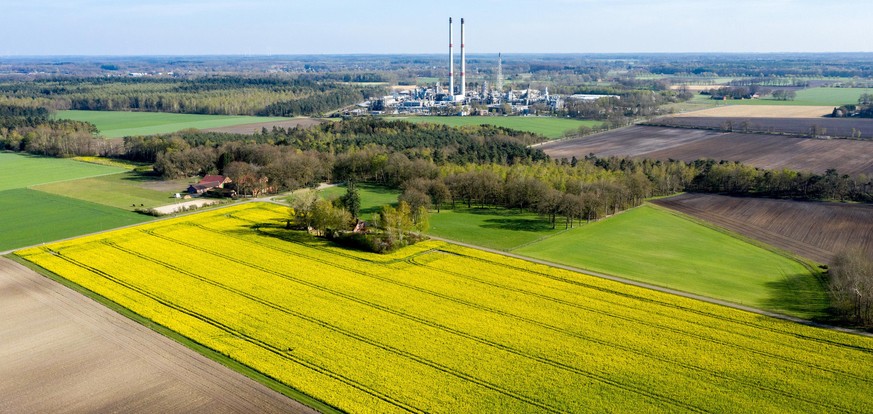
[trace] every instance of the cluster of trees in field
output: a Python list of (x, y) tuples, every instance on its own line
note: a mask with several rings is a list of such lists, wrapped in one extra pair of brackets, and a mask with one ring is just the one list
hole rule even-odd
[(43, 107), (0, 104), (0, 149), (27, 152), (40, 155), (59, 157), (66, 157), (80, 155), (93, 155), (105, 147), (105, 143), (95, 140), (94, 135), (97, 131), (96, 127), (90, 123), (78, 121), (52, 119), (51, 112)]
[(187, 79), (165, 78), (66, 78), (4, 83), (0, 84), (0, 95), (9, 99), (30, 100), (54, 109), (106, 110), (113, 111), (131, 110), (138, 111), (202, 114), (286, 116), (316, 115), (359, 102), (370, 96), (381, 95), (386, 92), (382, 86), (358, 86), (330, 80), (316, 80), (304, 76), (293, 78), (224, 76)]
[(700, 95), (709, 95), (713, 99), (719, 100), (726, 99), (751, 99), (758, 96), (772, 95), (773, 98), (779, 100), (794, 100), (796, 97), (796, 91), (787, 89), (772, 89), (763, 87), (756, 85), (751, 85), (747, 86), (728, 86), (700, 91)]
[(850, 117), (869, 118), (873, 118), (873, 94), (865, 93), (859, 97), (858, 105), (852, 104), (834, 108), (832, 114), (833, 117)]
[(400, 201), (396, 208), (389, 205), (383, 206), (380, 212), (376, 213), (366, 229), (358, 216), (360, 208), (360, 198), (354, 181), (348, 181), (346, 194), (334, 200), (321, 199), (316, 190), (306, 189), (297, 191), (287, 198), (291, 208), (286, 228), (304, 229), (341, 244), (379, 253), (386, 253), (422, 240), (422, 235), (413, 232), (425, 233), (428, 228), (428, 210), (423, 207), (413, 208), (406, 202)]
[[(563, 110), (559, 111), (559, 115), (566, 115), (577, 119), (600, 120), (606, 121), (610, 127), (618, 127), (628, 125), (635, 119), (658, 116), (666, 114), (663, 105), (684, 100), (674, 91), (657, 92), (644, 90), (642, 91), (630, 91), (621, 93), (618, 98), (604, 98), (593, 100), (573, 100), (569, 99), (565, 102)], [(687, 95), (686, 100), (691, 97)]]
[(865, 327), (873, 327), (873, 259), (862, 250), (847, 250), (837, 254), (829, 268), (829, 288), (832, 299), (832, 305), (839, 314), (853, 323)]

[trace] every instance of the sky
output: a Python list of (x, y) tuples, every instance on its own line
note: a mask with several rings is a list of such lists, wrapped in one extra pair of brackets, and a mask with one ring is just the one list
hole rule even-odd
[(316, 0), (135, 0), (0, 0), (0, 56), (71, 55), (216, 55), (337, 54), (420, 54), (443, 53), (447, 46), (447, 17), (455, 17), (455, 44), (459, 44), (459, 19), (465, 17), (467, 53), (624, 53), (671, 52), (872, 52), (873, 44), (868, 33), (873, 14), (872, 0), (843, 0), (839, 2), (816, 0), (441, 0), (420, 1)]

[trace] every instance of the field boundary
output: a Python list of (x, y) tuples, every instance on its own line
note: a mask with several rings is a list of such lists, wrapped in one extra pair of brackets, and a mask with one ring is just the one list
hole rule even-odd
[(172, 330), (125, 307), (99, 294), (73, 282), (55, 273), (14, 254), (7, 253), (2, 256), (19, 264), (94, 301), (119, 314), (210, 359), (263, 385), (272, 390), (301, 403), (322, 413), (342, 413), (342, 411), (297, 389), (284, 384), (273, 378), (187, 337)]
[[(637, 124), (643, 126), (680, 129), (700, 130), (718, 132), (728, 134), (744, 134), (767, 135), (780, 136), (806, 139), (829, 140), (837, 139), (841, 140), (860, 141), (872, 141), (868, 138), (860, 138), (837, 135), (822, 135), (818, 136), (810, 134), (796, 133), (781, 131), (768, 130), (761, 128), (748, 128), (744, 130), (737, 131), (733, 129), (729, 130), (717, 127), (710, 127), (699, 125), (684, 125), (672, 124), (668, 122), (661, 122), (647, 121)], [(734, 119), (743, 119), (741, 118), (731, 118)]]

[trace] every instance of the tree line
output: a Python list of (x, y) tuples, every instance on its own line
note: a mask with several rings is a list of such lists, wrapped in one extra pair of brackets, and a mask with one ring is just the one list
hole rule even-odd
[(25, 82), (0, 83), (0, 98), (20, 100), (32, 100), (40, 105), (58, 110), (67, 109), (89, 110), (165, 112), (199, 114), (287, 116), (301, 116), (316, 115), (359, 102), (371, 96), (380, 96), (386, 93), (384, 87), (354, 85), (332, 80), (317, 80), (312, 77), (300, 76), (293, 78), (223, 76), (186, 79), (169, 78), (55, 78)]

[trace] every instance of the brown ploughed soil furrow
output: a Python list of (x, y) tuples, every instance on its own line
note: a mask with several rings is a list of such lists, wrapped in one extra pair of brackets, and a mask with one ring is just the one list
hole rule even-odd
[(259, 412), (310, 413), (314, 411), (105, 307), (8, 259), (0, 257), (0, 354), (0, 412), (87, 412), (236, 413)]
[(837, 252), (849, 248), (858, 248), (873, 255), (873, 206), (868, 205), (767, 199), (761, 198), (733, 197), (707, 194), (685, 194), (678, 196), (655, 201), (655, 203), (693, 216), (747, 236), (773, 245), (821, 263), (828, 263)]

